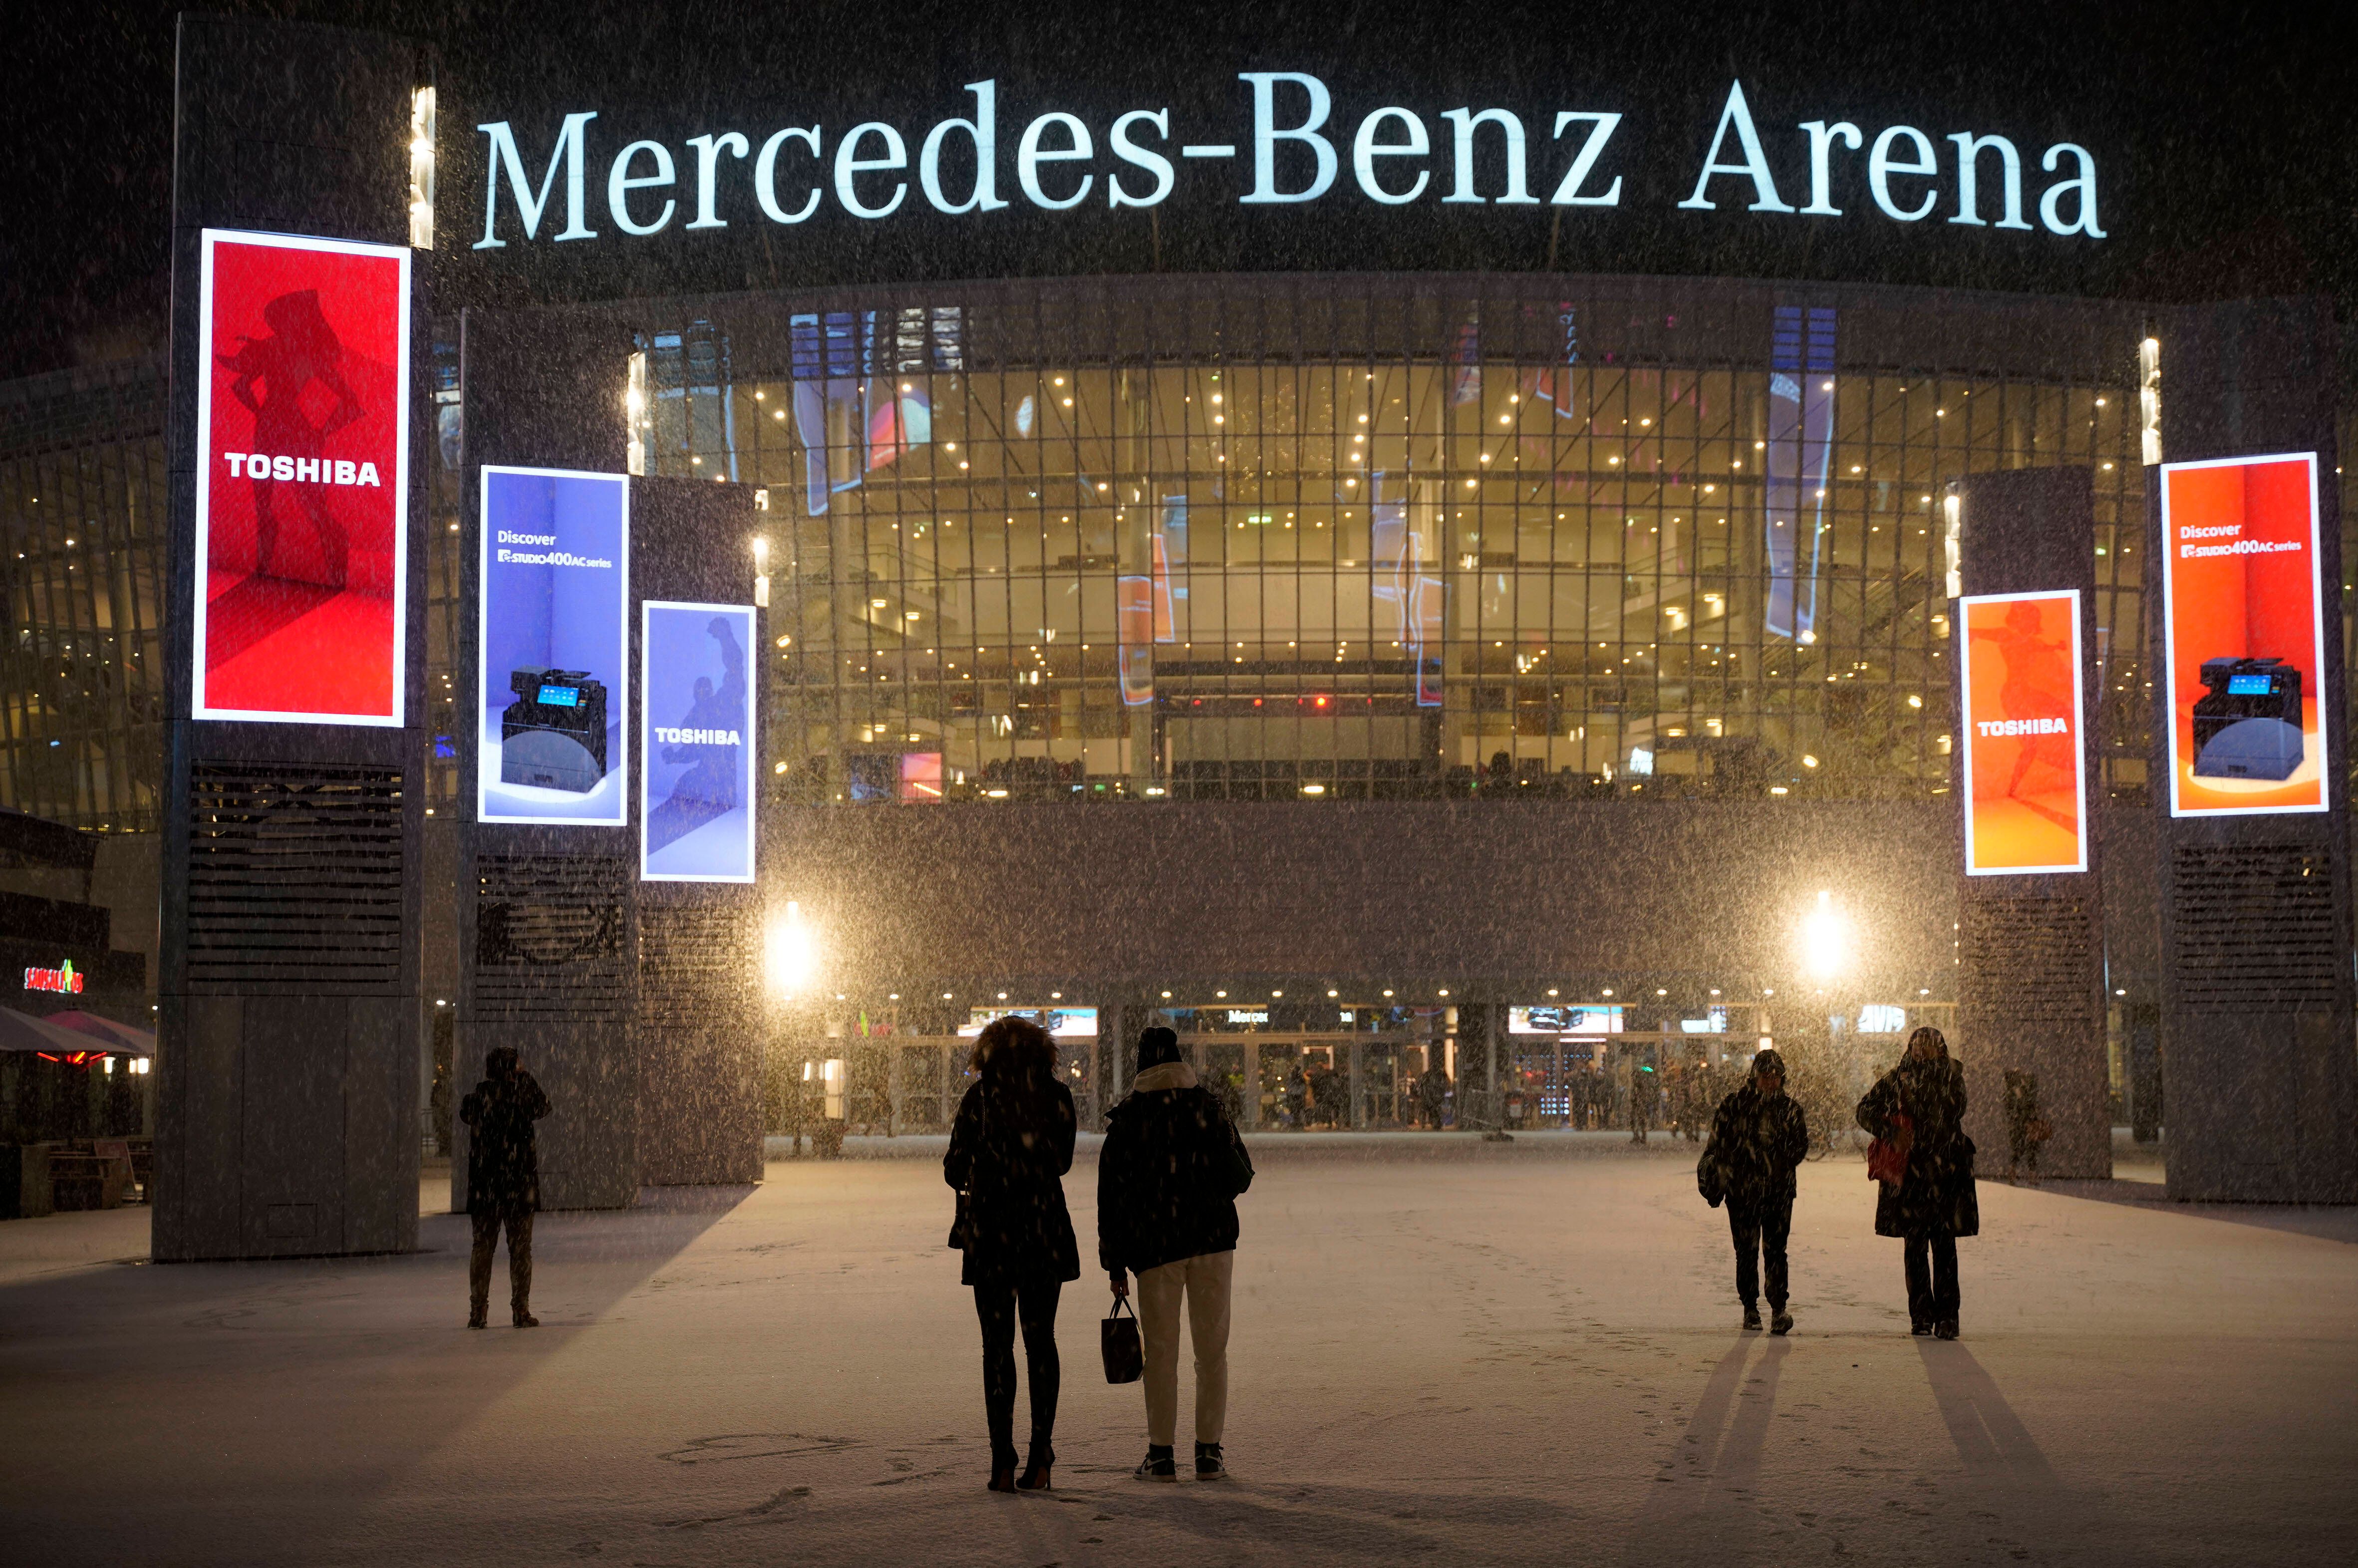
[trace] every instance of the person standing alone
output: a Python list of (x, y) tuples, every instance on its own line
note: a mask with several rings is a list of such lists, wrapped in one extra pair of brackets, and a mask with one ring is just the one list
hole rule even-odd
[(1736, 1261), (1736, 1291), (1744, 1309), (1744, 1329), (1757, 1332), (1761, 1326), (1758, 1304), (1764, 1273), (1773, 1334), (1790, 1332), (1788, 1245), (1798, 1165), (1808, 1153), (1809, 1139), (1805, 1115), (1799, 1104), (1785, 1093), (1785, 1065), (1776, 1050), (1764, 1048), (1754, 1059), (1748, 1082), (1721, 1101), (1704, 1158), (1716, 1163), (1719, 1190), (1724, 1193)]
[(1234, 1255), (1240, 1230), (1235, 1201), (1250, 1184), (1253, 1170), (1235, 1125), (1180, 1056), (1175, 1033), (1157, 1026), (1142, 1033), (1132, 1090), (1110, 1113), (1098, 1171), (1099, 1256), (1117, 1298), (1129, 1295), (1128, 1272), (1136, 1271), (1149, 1447), (1135, 1473), (1141, 1479), (1175, 1481), (1178, 1340), (1183, 1296), (1195, 1367), (1195, 1474), (1200, 1481), (1226, 1476), (1222, 1445), (1228, 1390), (1227, 1357)]
[(502, 1229), (505, 1229), (509, 1256), (512, 1322), (517, 1328), (539, 1325), (529, 1311), (532, 1220), (538, 1205), (535, 1122), (549, 1114), (550, 1102), (531, 1074), (520, 1066), (514, 1047), (495, 1047), (486, 1054), (486, 1077), (462, 1102), (460, 1114), (471, 1131), (468, 1161), (468, 1209), (473, 1228), (470, 1267), (470, 1328), (486, 1328), (492, 1264)]
[[(983, 1027), (971, 1056), (978, 1078), (958, 1105), (944, 1164), (945, 1181), (964, 1196), (952, 1242), (964, 1249), (962, 1281), (972, 1288), (983, 1341), (986, 1413), (991, 1450), (990, 1490), (1001, 1491), (1050, 1489), (1053, 1433), (1062, 1379), (1054, 1325), (1063, 1282), (1079, 1276), (1077, 1243), (1060, 1182), (1072, 1164), (1076, 1124), (1071, 1093), (1055, 1076), (1055, 1046), (1044, 1029), (1024, 1018), (1002, 1017)], [(1020, 1315), (1031, 1404), (1030, 1449), (1023, 1475), (1015, 1476), (1013, 1411), (1016, 1379), (1013, 1347)]]

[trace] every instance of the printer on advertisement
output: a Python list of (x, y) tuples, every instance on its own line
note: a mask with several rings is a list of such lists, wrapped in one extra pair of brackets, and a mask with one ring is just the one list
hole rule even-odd
[(516, 697), (503, 714), (501, 777), (502, 783), (586, 793), (595, 788), (607, 773), (608, 694), (604, 685), (585, 672), (525, 666), (511, 672), (510, 685)]
[(2275, 657), (2215, 657), (2203, 661), (2199, 674), (2208, 691), (2193, 707), (2194, 775), (2201, 777), (2234, 777), (2282, 782), (2305, 761), (2302, 672)]

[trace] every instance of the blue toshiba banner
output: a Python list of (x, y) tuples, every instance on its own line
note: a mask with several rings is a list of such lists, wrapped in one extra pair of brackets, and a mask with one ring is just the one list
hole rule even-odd
[(489, 823), (620, 827), (627, 826), (628, 484), (624, 476), (487, 466), (481, 469), (478, 820)]
[(753, 607), (651, 601), (643, 604), (644, 770), (641, 808), (644, 880), (749, 882), (754, 880), (754, 741), (748, 659), (756, 636)]

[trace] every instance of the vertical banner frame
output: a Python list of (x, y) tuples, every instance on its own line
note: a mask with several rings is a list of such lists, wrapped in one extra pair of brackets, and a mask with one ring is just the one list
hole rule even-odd
[[(189, 718), (203, 720), (401, 728), (406, 723), (412, 292), (413, 257), (409, 247), (305, 236), (207, 228), (200, 232), (199, 347), (191, 621)], [(260, 381), (264, 406), (273, 398), (266, 351), (293, 354), (299, 364), (318, 359), (308, 322), (276, 324), (267, 338), (238, 334), (258, 362), (249, 368), (230, 364), (222, 352), (215, 310), (220, 254), (224, 246), (374, 259), (395, 265), (390, 432), (380, 445), (389, 454), (393, 475), (383, 500), (390, 531), (390, 639), (385, 712), (216, 705), (207, 670), (215, 620), (211, 600), (215, 485), (260, 477), (224, 474), (228, 449), (216, 441), (214, 383), (222, 369), (239, 369), (243, 379)], [(297, 401), (319, 376), (284, 395), (288, 404), (271, 417), (288, 420), (317, 436), (322, 448), (336, 429), (312, 424)], [(276, 457), (352, 467), (324, 449), (320, 453), (241, 453), (240, 458)], [(319, 533), (326, 533), (324, 501), (318, 510), (301, 509)], [(317, 308), (328, 346), (341, 359), (342, 345)], [(338, 583), (311, 612), (328, 608), (350, 590)], [(254, 446), (265, 439), (257, 408)], [(332, 481), (273, 479), (272, 484)], [(357, 401), (339, 378), (344, 402)], [(263, 612), (284, 614), (291, 606), (280, 605)], [(280, 629), (305, 618), (298, 610)], [(324, 367), (336, 375), (335, 360)]]
[[(2158, 565), (2162, 582), (2162, 752), (2169, 773), (2169, 810), (2173, 817), (2212, 817), (2323, 813), (2333, 808), (2331, 784), (2333, 716), (2325, 686), (2326, 661), (2318, 451), (2310, 450), (2227, 457), (2159, 465), (2160, 558)], [(2235, 553), (2222, 531), (2217, 546), (2178, 536), (2180, 527), (2229, 529), (2230, 524), (2200, 523), (2174, 511), (2180, 474), (2291, 463), (2304, 464), (2307, 515), (2301, 548), (2308, 557), (2308, 643), (2302, 730), (2305, 756), (2296, 773), (2314, 768), (2314, 799), (2237, 806), (2190, 799), (2189, 769), (2194, 760), (2181, 757), (2178, 636), (2181, 604), (2180, 562), (2198, 558), (2186, 552), (2208, 547), (2217, 554)], [(2239, 518), (2232, 531), (2240, 534), (2248, 518)], [(2224, 795), (2231, 793), (2205, 786), (2201, 793)], [(2278, 794), (2292, 787), (2288, 779), (2278, 784)], [(2314, 730), (2306, 720), (2314, 712)]]
[[(641, 726), (639, 799), (640, 878), (643, 881), (752, 884), (756, 880), (759, 712), (754, 692), (755, 661), (759, 656), (761, 623), (757, 608), (750, 605), (647, 600), (641, 604), (639, 694)], [(661, 742), (658, 731), (679, 727), (657, 724), (659, 684), (656, 677), (658, 614), (687, 614), (705, 620), (741, 618), (740, 668), (732, 673), (740, 685), (743, 729), (739, 737), (734, 781), (742, 818), (741, 854), (732, 863), (715, 870), (654, 870), (654, 857), (676, 843), (654, 844), (657, 768), (673, 764), (665, 756), (665, 747), (698, 742)], [(667, 788), (679, 781), (665, 779)]]
[[(630, 809), (631, 708), (635, 674), (631, 654), (631, 488), (628, 475), (486, 463), (479, 469), (479, 555), (477, 579), (477, 690), (473, 695), (477, 727), (475, 798), (477, 821), (490, 825), (627, 827)], [(490, 655), (494, 609), (492, 587), (499, 528), (492, 498), (495, 475), (612, 484), (619, 492), (618, 557), (613, 568), (618, 576), (614, 607), (615, 684), (608, 695), (609, 713), (617, 717), (619, 754), (610, 760), (606, 775), (616, 782), (616, 805), (611, 816), (493, 815), (489, 801), (492, 759), (497, 754), (485, 714), (496, 692), (497, 669)]]
[[(1961, 762), (1960, 786), (1963, 797), (1964, 869), (1968, 876), (2025, 875), (2086, 872), (2090, 865), (2088, 792), (2089, 739), (2085, 722), (2082, 595), (2077, 588), (1964, 596), (1958, 600)], [(2073, 781), (2073, 857), (2070, 862), (1984, 864), (1982, 825), (1977, 815), (1978, 789), (1975, 773), (1975, 740), (1982, 722), (2001, 723), (2062, 716), (2011, 714), (1996, 711), (2014, 681), (1996, 691), (1978, 691), (1974, 676), (1974, 610), (1988, 605), (2051, 604), (2061, 600), (2068, 605), (2069, 630), (2067, 656), (2071, 692), (2069, 746)], [(2017, 741), (2030, 737), (2000, 735), (1987, 738), (1992, 741)], [(2021, 764), (2028, 767), (2032, 760), (2026, 753)]]

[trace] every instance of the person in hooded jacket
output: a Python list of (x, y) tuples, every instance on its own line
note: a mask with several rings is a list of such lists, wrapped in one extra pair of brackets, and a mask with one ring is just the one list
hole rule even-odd
[(1914, 1031), (1902, 1061), (1872, 1087), (1855, 1108), (1858, 1126), (1887, 1144), (1905, 1143), (1907, 1153), (1902, 1178), (1880, 1183), (1875, 1227), (1877, 1235), (1902, 1238), (1911, 1334), (1958, 1338), (1960, 1302), (1955, 1240), (1978, 1234), (1978, 1206), (1974, 1173), (1974, 1146), (1961, 1126), (1967, 1101), (1963, 1066), (1949, 1056), (1942, 1032), (1926, 1025)]
[(1748, 1082), (1724, 1098), (1716, 1112), (1704, 1157), (1716, 1164), (1719, 1188), (1725, 1198), (1736, 1261), (1736, 1291), (1744, 1309), (1744, 1329), (1757, 1331), (1761, 1327), (1758, 1303), (1765, 1263), (1766, 1292), (1771, 1313), (1771, 1332), (1780, 1336), (1790, 1332), (1788, 1245), (1798, 1165), (1808, 1155), (1809, 1137), (1805, 1116), (1799, 1103), (1785, 1092), (1786, 1070), (1780, 1054), (1766, 1048), (1755, 1055)]
[(1143, 1388), (1149, 1431), (1148, 1454), (1134, 1473), (1141, 1479), (1176, 1481), (1177, 1360), (1181, 1306), (1184, 1296), (1195, 1367), (1195, 1474), (1200, 1481), (1226, 1476), (1222, 1445), (1228, 1390), (1227, 1357), (1234, 1254), (1240, 1228), (1234, 1199), (1249, 1186), (1253, 1172), (1240, 1137), (1215, 1096), (1198, 1085), (1194, 1070), (1181, 1059), (1175, 1033), (1157, 1026), (1141, 1033), (1132, 1091), (1110, 1112), (1098, 1170), (1099, 1257), (1117, 1298), (1129, 1295), (1128, 1272), (1138, 1274), (1137, 1309), (1143, 1346)]
[[(1063, 1282), (1080, 1276), (1077, 1244), (1061, 1184), (1075, 1153), (1076, 1120), (1071, 1092), (1055, 1077), (1055, 1046), (1046, 1032), (1030, 1020), (1006, 1016), (984, 1026), (971, 1057), (979, 1078), (959, 1102), (944, 1165), (945, 1181), (967, 1197), (962, 1218), (963, 1282), (972, 1288), (983, 1341), (986, 1413), (992, 1455), (990, 1490), (1046, 1490), (1051, 1484), (1054, 1426), (1062, 1378), (1054, 1325)], [(1030, 1449), (1022, 1478), (1015, 1475), (1013, 1413), (1016, 1378), (1013, 1347), (1019, 1318), (1024, 1344), (1031, 1411)]]
[(467, 1183), (472, 1238), (470, 1263), (470, 1328), (486, 1327), (492, 1265), (502, 1230), (505, 1230), (509, 1257), (512, 1322), (517, 1328), (539, 1325), (529, 1309), (532, 1224), (538, 1204), (535, 1121), (550, 1114), (550, 1102), (532, 1075), (521, 1067), (514, 1047), (495, 1047), (486, 1054), (486, 1077), (461, 1101), (460, 1118), (471, 1130)]

